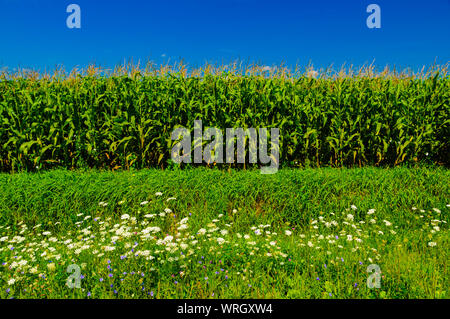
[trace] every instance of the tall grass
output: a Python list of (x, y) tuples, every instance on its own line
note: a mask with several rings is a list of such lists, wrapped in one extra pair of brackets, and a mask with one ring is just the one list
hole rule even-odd
[(261, 175), (258, 170), (239, 170), (223, 171), (214, 169), (162, 170), (157, 169), (117, 172), (102, 172), (93, 170), (68, 172), (63, 170), (36, 173), (0, 174), (0, 224), (13, 226), (21, 222), (33, 225), (41, 223), (53, 231), (55, 220), (65, 227), (72, 227), (77, 214), (87, 212), (97, 212), (100, 208), (98, 203), (104, 201), (110, 203), (99, 212), (104, 217), (117, 217), (124, 213), (132, 214), (141, 208), (139, 203), (150, 199), (153, 194), (160, 191), (176, 198), (173, 208), (187, 214), (192, 213), (191, 221), (200, 223), (213, 218), (217, 213), (232, 214), (232, 208), (239, 208), (239, 214), (234, 216), (236, 226), (245, 227), (252, 223), (271, 223), (278, 225), (289, 223), (303, 228), (308, 221), (323, 212), (332, 212), (346, 209), (353, 204), (363, 210), (376, 208), (379, 216), (394, 218), (398, 226), (407, 228), (415, 225), (410, 214), (412, 206), (428, 209), (435, 207), (445, 207), (450, 196), (450, 172), (446, 169), (410, 169), (402, 167), (392, 169), (370, 168), (358, 169), (283, 169), (272, 175)]
[[(136, 172), (78, 172), (56, 171), (39, 173), (0, 174), (0, 298), (449, 298), (448, 255), (449, 172), (445, 169), (372, 168), (354, 169), (327, 169), (285, 169), (273, 175), (262, 175), (256, 170), (226, 172), (218, 170), (199, 169), (178, 171), (144, 170)], [(68, 266), (74, 264), (80, 267), (80, 289), (66, 287)], [(379, 288), (370, 289), (366, 282), (372, 274), (366, 270), (370, 264), (378, 265), (381, 271)]]

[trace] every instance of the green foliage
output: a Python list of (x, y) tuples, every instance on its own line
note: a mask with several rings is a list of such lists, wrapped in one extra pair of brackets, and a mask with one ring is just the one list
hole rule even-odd
[(280, 128), (280, 164), (285, 167), (306, 166), (361, 166), (370, 165), (393, 166), (401, 164), (430, 163), (448, 166), (450, 147), (450, 81), (445, 72), (423, 77), (364, 76), (309, 78), (305, 76), (282, 76), (242, 75), (235, 72), (186, 76), (183, 72), (141, 75), (135, 72), (131, 75), (102, 76), (93, 74), (51, 78), (3, 77), (0, 82), (0, 172), (55, 168), (95, 168), (122, 169), (156, 167), (164, 168), (170, 165), (171, 133), (175, 127), (183, 126), (192, 129), (195, 119), (203, 120), (203, 127), (216, 127), (223, 130), (234, 127)]
[[(25, 221), (29, 226), (38, 224), (49, 225), (48, 231), (56, 231), (54, 221), (59, 221), (61, 227), (72, 227), (79, 213), (91, 212), (106, 217), (119, 217), (120, 213), (132, 214), (141, 208), (140, 202), (149, 201), (153, 194), (160, 191), (176, 198), (173, 209), (193, 216), (191, 220), (197, 228), (220, 213), (232, 215), (238, 232), (255, 223), (282, 225), (289, 223), (294, 227), (305, 227), (308, 221), (321, 213), (341, 211), (353, 204), (362, 210), (377, 208), (377, 215), (392, 219), (393, 211), (396, 224), (407, 229), (418, 226), (410, 216), (411, 206), (429, 209), (446, 206), (450, 197), (450, 171), (446, 169), (411, 169), (399, 167), (392, 169), (373, 168), (351, 169), (283, 169), (272, 175), (262, 175), (259, 170), (236, 170), (226, 171), (202, 168), (171, 171), (155, 169), (135, 171), (105, 172), (91, 170), (84, 172), (59, 170), (35, 173), (0, 174), (0, 224), (13, 226)], [(108, 206), (101, 210), (98, 202), (108, 202)], [(162, 211), (165, 207), (163, 203), (157, 210)]]
[[(284, 169), (273, 175), (262, 175), (256, 170), (227, 171), (200, 169), (178, 171), (144, 170), (133, 172), (79, 172), (55, 171), (38, 173), (0, 174), (0, 298), (320, 298), (365, 298), (449, 298), (448, 252), (449, 242), (448, 223), (450, 186), (448, 169), (409, 169), (402, 167), (391, 169), (370, 168), (356, 169)], [(66, 269), (72, 264), (79, 265), (82, 276), (79, 289), (66, 287), (69, 274)], [(370, 289), (367, 285), (370, 274), (367, 269), (371, 263), (380, 266), (380, 288)]]

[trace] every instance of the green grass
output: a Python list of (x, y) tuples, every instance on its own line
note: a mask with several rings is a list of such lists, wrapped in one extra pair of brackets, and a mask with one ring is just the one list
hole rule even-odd
[[(0, 263), (0, 298), (89, 298), (123, 298), (448, 298), (448, 221), (450, 190), (450, 172), (442, 168), (349, 169), (283, 169), (273, 175), (262, 175), (257, 171), (226, 171), (201, 169), (186, 170), (150, 170), (111, 172), (52, 171), (32, 174), (26, 173), (0, 175)], [(80, 265), (83, 276), (80, 289), (69, 289), (65, 284), (69, 274), (65, 271), (70, 264)], [(368, 264), (378, 264), (381, 270), (381, 288), (369, 289), (366, 284)], [(158, 215), (168, 208), (165, 216)]]

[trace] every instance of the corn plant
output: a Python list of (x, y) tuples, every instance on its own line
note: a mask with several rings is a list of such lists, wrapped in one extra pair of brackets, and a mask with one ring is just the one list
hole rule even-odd
[[(84, 72), (66, 74), (60, 71), (52, 75), (31, 73), (13, 74), (3, 73), (0, 77), (0, 171), (26, 171), (63, 167), (69, 169), (86, 168), (122, 169), (169, 166), (172, 143), (170, 135), (175, 128), (181, 126), (192, 129), (194, 120), (201, 119), (205, 126), (223, 129), (237, 127), (280, 128), (280, 166), (388, 166), (422, 164), (450, 165), (450, 81), (446, 68), (442, 67), (421, 75), (399, 74), (389, 72), (375, 73), (369, 68), (355, 72), (348, 70), (333, 74), (323, 70), (318, 78), (280, 68), (268, 73), (256, 66), (243, 70), (235, 66), (215, 69), (210, 66), (188, 72), (184, 65), (177, 68), (163, 67), (159, 69), (119, 68), (109, 74), (93, 67)], [(221, 164), (222, 167), (238, 167), (238, 164)]]

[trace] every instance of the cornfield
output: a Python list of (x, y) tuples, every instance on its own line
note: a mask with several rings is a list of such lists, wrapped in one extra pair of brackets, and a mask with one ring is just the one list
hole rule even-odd
[[(235, 127), (280, 128), (280, 163), (281, 167), (328, 166), (337, 167), (430, 164), (450, 166), (450, 81), (446, 67), (441, 67), (420, 75), (399, 74), (388, 71), (376, 73), (369, 68), (355, 72), (343, 71), (333, 74), (326, 70), (317, 78), (279, 68), (266, 73), (260, 66), (240, 71), (235, 67), (214, 68), (210, 66), (189, 72), (182, 66), (176, 69), (167, 67), (159, 69), (121, 68), (109, 74), (93, 67), (83, 72), (74, 71), (69, 74), (59, 71), (52, 75), (30, 72), (17, 74), (3, 73), (0, 78), (0, 172), (30, 171), (60, 167), (70, 169), (85, 168), (122, 169), (171, 166), (170, 151), (174, 143), (170, 137), (172, 131), (179, 126), (193, 129), (194, 120), (201, 119), (204, 126), (226, 129)], [(223, 167), (240, 166), (237, 164), (219, 164)]]

